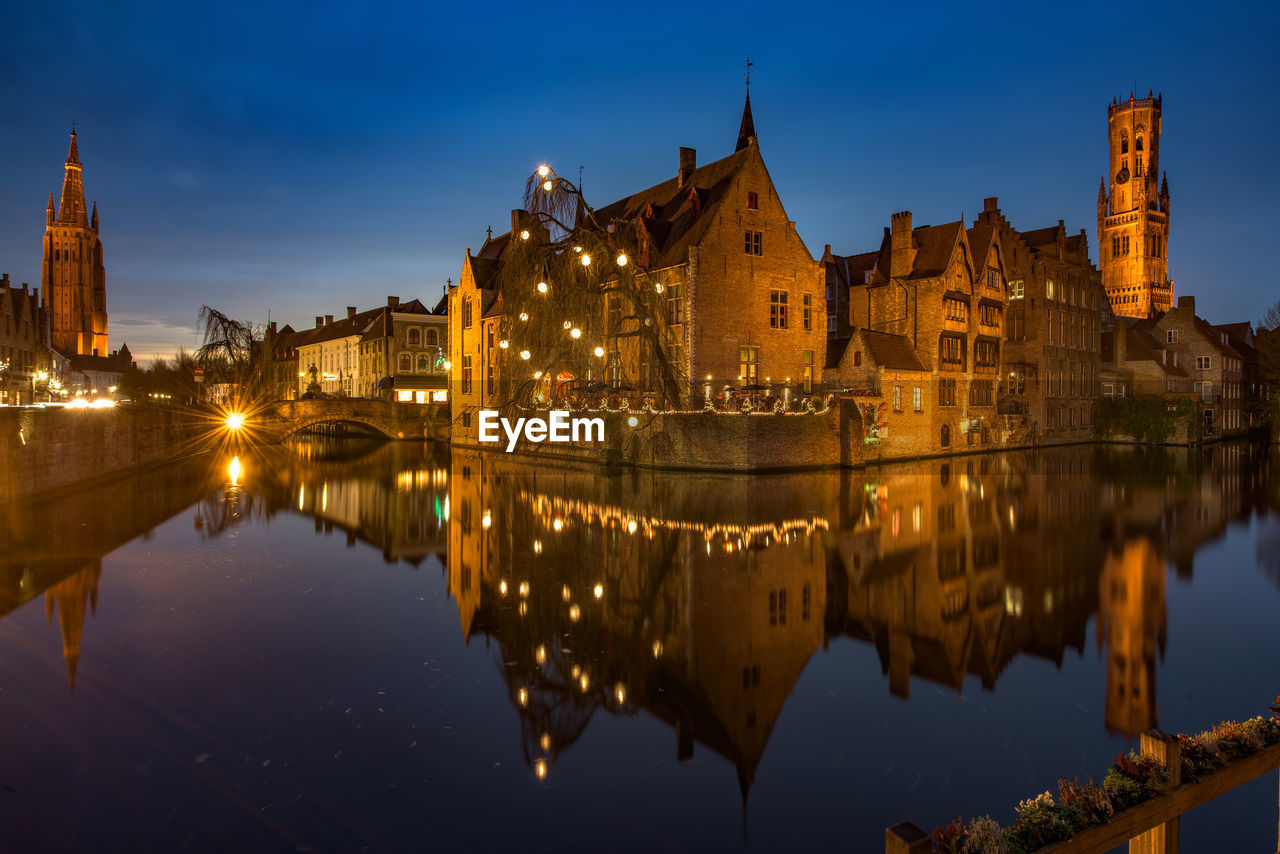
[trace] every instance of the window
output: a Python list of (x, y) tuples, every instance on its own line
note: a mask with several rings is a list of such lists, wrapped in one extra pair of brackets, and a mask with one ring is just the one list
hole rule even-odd
[(1000, 291), (1000, 274), (998, 270), (990, 269), (987, 272), (987, 278), (986, 285), (989, 290), (996, 291)]
[(744, 234), (744, 249), (746, 254), (759, 256), (762, 255), (762, 236), (761, 232), (755, 231), (746, 231)]
[(1213, 392), (1213, 383), (1210, 381), (1199, 381), (1194, 383), (1195, 392), (1199, 394), (1204, 401), (1211, 401)]
[(683, 309), (682, 288), (680, 284), (672, 285), (667, 288), (667, 304), (668, 324), (673, 325), (682, 323), (684, 318), (683, 313)]
[(923, 412), (923, 403), (922, 388), (918, 386), (913, 388), (913, 406), (915, 412)]
[(769, 623), (771, 626), (786, 625), (787, 591), (784, 589), (769, 591)]
[(951, 298), (944, 298), (944, 315), (947, 320), (963, 322), (967, 321), (968, 315), (968, 306), (962, 300)]
[(990, 406), (994, 404), (993, 384), (989, 381), (979, 380), (971, 381), (970, 390), (970, 405), (977, 406)]
[(472, 390), (472, 355), (464, 355), (462, 369), (462, 394), (469, 394)]
[(804, 331), (811, 331), (812, 327), (811, 318), (812, 320), (812, 296), (806, 293), (802, 298), (802, 302), (803, 308), (802, 312), (803, 316), (803, 327)]
[(1135, 135), (1135, 152), (1142, 152), (1144, 149), (1143, 141), (1143, 137), (1140, 133)]
[(1025, 372), (1010, 372), (1008, 382), (1008, 390), (1011, 395), (1025, 395), (1026, 377)]
[(758, 194), (755, 192), (748, 192), (747, 197), (747, 206), (748, 210), (758, 210)]
[(990, 304), (980, 304), (980, 324), (991, 327), (998, 327), (1000, 324), (1000, 311), (998, 307)]
[(610, 351), (609, 358), (609, 383), (616, 388), (621, 385), (622, 377), (622, 363), (620, 351)]
[(788, 325), (787, 318), (788, 292), (780, 290), (770, 290), (770, 328), (785, 329)]
[(417, 358), (417, 370), (420, 372), (428, 372), (430, 369), (430, 357), (426, 354), (420, 354)]
[(1024, 284), (1023, 280), (1015, 280), (1009, 282), (1009, 299), (1024, 299)]
[(464, 298), (462, 309), (462, 324), (463, 328), (470, 328), (472, 325), (472, 301), (470, 297)]
[(1211, 357), (1205, 356), (1198, 356), (1196, 359), (1196, 366), (1197, 370), (1209, 370), (1211, 366)]
[(941, 426), (940, 437), (940, 446), (945, 448), (950, 446), (951, 442), (951, 430), (949, 425), (945, 424)]
[(943, 407), (956, 406), (956, 380), (952, 379), (940, 379), (938, 382), (938, 405)]
[(1055, 299), (1055, 292), (1054, 281), (1051, 279), (1046, 279), (1046, 299)]
[(802, 379), (803, 389), (806, 394), (812, 392), (814, 372), (814, 351), (807, 350), (803, 352)]
[(744, 346), (740, 348), (740, 368), (739, 377), (740, 381), (754, 383), (758, 377), (758, 373), (759, 347)]
[(1127, 154), (1129, 151), (1129, 145), (1127, 135), (1126, 133), (1122, 131), (1121, 136), (1121, 154)]
[(963, 370), (965, 344), (964, 339), (960, 337), (945, 335), (940, 338), (940, 345), (939, 349), (941, 366), (945, 369)]
[(996, 342), (992, 341), (979, 340), (975, 342), (975, 362), (978, 367), (995, 367), (998, 361), (998, 346)]
[(1178, 343), (1178, 330), (1166, 330), (1166, 343), (1173, 344)]
[(424, 338), (425, 344), (429, 346), (437, 346), (439, 341), (438, 332), (435, 328), (430, 328), (426, 330)]
[(495, 393), (495, 367), (492, 361), (489, 361), (486, 368), (486, 394), (492, 397)]
[(893, 410), (896, 412), (902, 412), (901, 395), (901, 386), (894, 386), (892, 396)]
[(407, 338), (407, 342), (408, 346), (420, 346), (420, 331), (417, 327), (408, 329)]

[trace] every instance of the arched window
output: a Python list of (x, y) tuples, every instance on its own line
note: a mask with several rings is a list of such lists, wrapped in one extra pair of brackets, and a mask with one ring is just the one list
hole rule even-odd
[(941, 447), (949, 447), (951, 442), (951, 430), (949, 425), (945, 424), (941, 426), (940, 443)]
[(1121, 133), (1121, 154), (1127, 154), (1129, 150), (1129, 146), (1127, 133), (1123, 131)]
[(421, 330), (415, 327), (408, 330), (407, 342), (409, 346), (419, 346), (421, 342)]
[(427, 354), (418, 355), (418, 372), (428, 372), (430, 368), (430, 358)]
[(406, 373), (411, 371), (411, 356), (407, 353), (401, 353), (399, 356), (399, 371), (402, 373)]
[(436, 346), (438, 343), (438, 331), (433, 328), (427, 328), (425, 336), (425, 343), (430, 346)]
[(1143, 137), (1141, 133), (1135, 135), (1135, 152), (1141, 152), (1144, 150), (1144, 146)]

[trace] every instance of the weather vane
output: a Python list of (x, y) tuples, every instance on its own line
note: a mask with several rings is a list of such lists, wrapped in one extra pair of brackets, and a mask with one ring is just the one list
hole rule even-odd
[(744, 77), (746, 81), (746, 85), (749, 89), (752, 74), (751, 70), (753, 63), (748, 56), (745, 65)]

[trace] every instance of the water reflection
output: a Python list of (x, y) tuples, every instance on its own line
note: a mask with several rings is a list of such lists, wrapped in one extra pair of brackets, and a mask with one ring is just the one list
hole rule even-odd
[(1266, 448), (1228, 444), (1203, 451), (1079, 448), (890, 466), (865, 473), (783, 475), (757, 478), (632, 474), (603, 479), (597, 471), (533, 466), (510, 458), (455, 451), (452, 462), (448, 574), (465, 638), (481, 633), (496, 643), (511, 702), (519, 713), (525, 760), (542, 779), (598, 713), (630, 716), (641, 709), (671, 725), (677, 759), (690, 759), (698, 742), (736, 766), (744, 798), (784, 704), (813, 654), (842, 636), (875, 646), (890, 693), (906, 699), (919, 678), (960, 692), (968, 676), (990, 690), (1020, 653), (1062, 664), (1066, 652), (1085, 653), (1089, 620), (1096, 615), (1096, 653), (1106, 660), (1105, 727), (1128, 736), (1158, 725), (1155, 667), (1167, 641), (1165, 564), (1189, 576), (1196, 550), (1222, 534), (1229, 521), (1277, 509)]

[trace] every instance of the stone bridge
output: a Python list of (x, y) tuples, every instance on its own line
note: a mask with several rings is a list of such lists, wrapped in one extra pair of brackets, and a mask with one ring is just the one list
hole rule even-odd
[(301, 430), (323, 424), (356, 424), (369, 428), (391, 439), (424, 439), (449, 440), (449, 407), (438, 404), (420, 404), (358, 398), (329, 398), (322, 399), (274, 402), (246, 415), (245, 429), (254, 440), (266, 443), (276, 443)]

